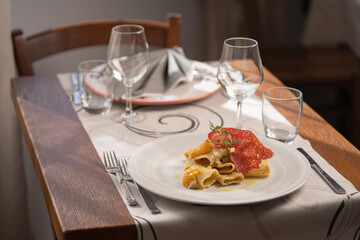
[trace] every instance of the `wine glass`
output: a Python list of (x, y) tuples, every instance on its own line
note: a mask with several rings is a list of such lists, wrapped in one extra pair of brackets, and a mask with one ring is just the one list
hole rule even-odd
[(142, 121), (143, 117), (140, 113), (133, 111), (132, 104), (132, 86), (144, 76), (147, 70), (147, 66), (149, 62), (149, 54), (148, 45), (145, 34), (144, 28), (139, 25), (126, 24), (113, 27), (112, 30), (107, 53), (107, 61), (108, 65), (112, 71), (114, 78), (124, 84), (126, 91), (125, 93), (126, 103), (125, 111), (119, 115), (115, 116), (114, 120), (125, 124), (129, 124)]
[(222, 87), (230, 97), (235, 98), (237, 102), (237, 113), (236, 118), (238, 128), (244, 129), (241, 124), (242, 106), (244, 99), (253, 94), (259, 86), (263, 80), (263, 73), (262, 64), (258, 47), (258, 41), (248, 38), (236, 37), (227, 39), (224, 42), (222, 53), (218, 69), (217, 78)]

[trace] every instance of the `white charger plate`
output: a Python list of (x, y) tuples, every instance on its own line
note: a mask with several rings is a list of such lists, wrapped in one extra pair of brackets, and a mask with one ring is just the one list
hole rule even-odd
[[(178, 104), (191, 102), (206, 98), (215, 93), (221, 89), (221, 87), (217, 80), (216, 75), (217, 69), (205, 63), (194, 61), (194, 68), (203, 71), (209, 73), (202, 75), (202, 79), (193, 79), (192, 81), (184, 82), (178, 85), (173, 89), (163, 94), (155, 93), (149, 93), (141, 95), (137, 97), (133, 97), (132, 102), (133, 104), (142, 105), (161, 105)], [(89, 88), (94, 92), (100, 95), (104, 95), (105, 93), (102, 86), (95, 82), (89, 82), (87, 86)], [(127, 99), (118, 98), (118, 95), (113, 101), (125, 103)]]
[(256, 203), (271, 200), (284, 196), (293, 192), (300, 188), (307, 180), (310, 174), (310, 165), (297, 151), (282, 143), (263, 137), (257, 136), (263, 145), (269, 148), (274, 152), (274, 156), (268, 160), (270, 166), (271, 172), (270, 176), (266, 178), (246, 178), (242, 183), (225, 187), (214, 185), (207, 189), (199, 190), (186, 189), (182, 184), (183, 168), (185, 164), (184, 152), (189, 149), (193, 149), (202, 143), (207, 137), (207, 133), (192, 133), (190, 134), (182, 134), (161, 138), (150, 142), (140, 147), (129, 162), (129, 170), (135, 181), (146, 189), (165, 198), (183, 202), (205, 205), (240, 205)]

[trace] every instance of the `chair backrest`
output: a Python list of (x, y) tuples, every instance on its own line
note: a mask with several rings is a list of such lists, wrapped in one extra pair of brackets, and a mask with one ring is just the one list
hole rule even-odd
[(146, 20), (124, 19), (126, 20), (104, 20), (80, 23), (58, 27), (27, 37), (24, 36), (22, 30), (16, 29), (12, 31), (12, 38), (15, 60), (19, 76), (30, 76), (34, 75), (33, 62), (57, 53), (73, 49), (84, 47), (100, 45), (107, 45), (110, 38), (112, 28), (117, 25), (124, 24), (135, 24), (142, 25), (145, 29), (147, 39), (150, 46), (169, 48), (180, 44), (181, 14), (168, 14), (166, 22)]

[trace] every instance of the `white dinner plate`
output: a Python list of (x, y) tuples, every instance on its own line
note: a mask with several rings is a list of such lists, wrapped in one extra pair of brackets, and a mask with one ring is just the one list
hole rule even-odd
[(195, 148), (203, 142), (207, 137), (207, 133), (191, 133), (189, 134), (173, 135), (152, 141), (140, 147), (129, 162), (129, 170), (135, 181), (146, 189), (163, 197), (178, 201), (206, 205), (239, 205), (256, 203), (278, 198), (291, 193), (300, 188), (308, 179), (310, 172), (310, 164), (297, 151), (280, 142), (263, 137), (257, 136), (263, 145), (269, 148), (274, 152), (274, 156), (268, 160), (270, 166), (271, 172), (270, 176), (266, 178), (246, 178), (242, 183), (225, 187), (214, 185), (209, 188), (201, 190), (194, 190), (186, 188), (182, 185), (183, 168), (185, 164), (184, 151)]
[[(144, 94), (138, 97), (133, 97), (132, 102), (133, 104), (142, 105), (161, 105), (178, 104), (191, 102), (203, 99), (215, 93), (221, 89), (221, 87), (217, 80), (216, 75), (217, 70), (213, 67), (211, 67), (207, 64), (200, 62), (195, 61), (195, 69), (198, 69), (201, 76), (201, 79), (194, 78), (193, 80), (188, 82), (184, 82), (178, 85), (173, 89), (163, 94), (153, 93), (155, 94), (150, 93)], [(92, 83), (87, 85), (92, 91), (100, 95), (104, 95), (103, 88), (96, 83)], [(126, 99), (119, 98), (119, 96), (116, 96), (113, 101), (125, 103)]]

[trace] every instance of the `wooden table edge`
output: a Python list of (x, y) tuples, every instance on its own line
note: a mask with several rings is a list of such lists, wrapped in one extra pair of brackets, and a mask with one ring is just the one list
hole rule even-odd
[[(37, 88), (36, 84), (32, 86), (32, 81), (40, 80), (36, 78), (41, 78), (49, 83), (56, 89), (57, 93), (61, 92), (62, 97), (57, 98), (58, 103), (57, 107), (65, 106), (68, 116), (64, 116), (71, 118), (70, 124), (75, 121), (83, 135), (81, 144), (94, 154), (95, 150), (91, 141), (76, 114), (57, 78), (58, 77), (23, 77), (11, 79), (11, 93), (12, 99), (23, 135), (32, 160), (33, 165), (48, 209), (54, 230), (58, 239), (113, 239), (117, 238), (126, 239), (136, 239), (137, 232), (134, 220), (130, 214), (117, 189), (109, 176), (102, 178), (108, 181), (102, 181), (105, 187), (111, 190), (110, 193), (112, 201), (119, 210), (110, 209), (114, 213), (111, 219), (106, 219), (103, 224), (101, 220), (97, 220), (95, 215), (94, 221), (101, 224), (92, 226), (90, 221), (84, 219), (84, 224), (78, 222), (77, 227), (71, 227), (71, 223), (66, 220), (66, 216), (60, 212), (62, 208), (57, 201), (58, 196), (55, 197), (51, 192), (51, 177), (44, 172), (47, 169), (42, 169), (41, 164), (48, 164), (43, 154), (36, 149), (38, 144), (35, 139), (38, 129), (34, 129), (26, 110), (33, 104), (38, 105), (41, 97), (31, 96), (30, 92), (39, 91), (48, 91), (51, 87), (46, 87), (39, 89), (30, 89), (33, 87)], [(96, 155), (92, 161), (97, 165), (96, 170), (101, 171), (98, 166), (103, 166), (101, 159)], [(23, 93), (18, 87), (21, 85), (27, 85), (28, 91), (24, 89)], [(107, 175), (106, 171), (103, 169), (102, 175)], [(89, 194), (94, 194), (91, 190)], [(80, 219), (85, 216), (79, 216)], [(84, 217), (92, 217), (88, 215)]]

